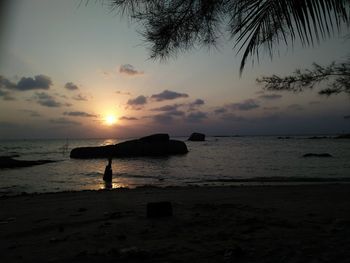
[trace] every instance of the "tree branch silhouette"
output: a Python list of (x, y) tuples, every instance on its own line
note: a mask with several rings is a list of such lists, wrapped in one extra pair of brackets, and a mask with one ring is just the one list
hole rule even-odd
[(321, 95), (325, 95), (329, 96), (333, 94), (346, 93), (350, 95), (350, 56), (343, 62), (332, 62), (329, 66), (324, 67), (315, 63), (312, 65), (312, 69), (307, 69), (303, 70), (297, 69), (291, 76), (281, 77), (276, 75), (268, 76), (264, 76), (255, 80), (260, 84), (264, 85), (264, 89), (272, 91), (287, 91), (300, 92), (306, 89), (313, 89), (318, 84), (325, 83), (329, 84), (325, 88), (321, 88), (318, 93)]

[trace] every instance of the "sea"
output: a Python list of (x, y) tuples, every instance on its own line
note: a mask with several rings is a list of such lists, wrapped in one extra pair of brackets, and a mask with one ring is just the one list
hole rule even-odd
[[(24, 193), (36, 193), (70, 191), (95, 190), (110, 188), (161, 187), (184, 186), (262, 184), (296, 184), (327, 183), (331, 182), (342, 183), (350, 183), (350, 140), (329, 138), (311, 139), (307, 136), (296, 136), (288, 138), (279, 138), (275, 136), (235, 136), (231, 137), (207, 137), (206, 141), (198, 142), (187, 141), (187, 137), (173, 137), (172, 139), (180, 140), (185, 142), (189, 150), (188, 154), (163, 157), (150, 157), (122, 158), (114, 159), (112, 163), (113, 177), (112, 185), (106, 186), (102, 179), (107, 159), (95, 159), (83, 160), (70, 158), (70, 150), (76, 147), (110, 145), (125, 141), (125, 139), (33, 140), (0, 140), (0, 156), (17, 155), (16, 159), (23, 160), (53, 160), (57, 162), (23, 168), (9, 169), (0, 169), (0, 195), (14, 195)], [(329, 153), (333, 157), (302, 157), (307, 153)]]

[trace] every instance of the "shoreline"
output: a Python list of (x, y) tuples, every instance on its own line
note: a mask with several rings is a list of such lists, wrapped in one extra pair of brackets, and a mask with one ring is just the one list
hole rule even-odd
[[(312, 262), (349, 262), (350, 254), (350, 184), (335, 183), (334, 184), (233, 186), (169, 187), (165, 188), (153, 187), (141, 187), (133, 189), (89, 190), (73, 192), (43, 193), (1, 197), (0, 202), (2, 210), (0, 221), (0, 252), (5, 262), (30, 262), (34, 260), (41, 262), (116, 262), (190, 262)], [(173, 216), (153, 219), (146, 216), (147, 202), (170, 201), (173, 207)]]

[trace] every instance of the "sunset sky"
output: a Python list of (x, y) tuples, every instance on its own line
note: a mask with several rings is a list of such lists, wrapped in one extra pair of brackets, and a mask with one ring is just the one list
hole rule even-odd
[(297, 68), (308, 68), (314, 61), (324, 66), (335, 60), (345, 59), (349, 54), (349, 39), (344, 38), (345, 33), (323, 42), (319, 46), (304, 48), (297, 44), (292, 47), (279, 46), (272, 61), (262, 50), (259, 63), (248, 63), (241, 78), (239, 74), (240, 55), (233, 48), (233, 43), (223, 38), (217, 49), (195, 49), (164, 62), (150, 60), (147, 45), (137, 32), (140, 28), (99, 3), (79, 4), (80, 0), (12, 0), (2, 7), (0, 34), (0, 139), (25, 138), (111, 138), (140, 136), (158, 132), (166, 132), (172, 136), (187, 135), (195, 131), (213, 135), (320, 134), (350, 132), (350, 97), (344, 94), (327, 97), (318, 95), (316, 89), (301, 93), (275, 92), (263, 92), (261, 87), (255, 81), (257, 77), (274, 74), (285, 75), (292, 72)]

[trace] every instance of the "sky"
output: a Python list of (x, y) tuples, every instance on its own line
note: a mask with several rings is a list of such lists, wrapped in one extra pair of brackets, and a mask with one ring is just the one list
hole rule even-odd
[(1, 6), (0, 49), (0, 139), (65, 138), (122, 138), (142, 136), (154, 133), (168, 133), (172, 136), (186, 136), (194, 132), (202, 132), (208, 135), (336, 134), (350, 131), (350, 99), (348, 95), (342, 94), (327, 97), (318, 95), (317, 88), (300, 93), (280, 92), (265, 92), (255, 78), (276, 74), (282, 76), (292, 73), (297, 68), (308, 68), (314, 62), (323, 65), (346, 58), (349, 54), (349, 41), (340, 34), (313, 47), (304, 48), (296, 43), (293, 47), (277, 46), (272, 60), (262, 50), (259, 63), (248, 61), (242, 76), (238, 75), (241, 56), (233, 47), (234, 43), (224, 39), (220, 40), (217, 49), (196, 48), (163, 62), (150, 59), (147, 46), (139, 32), (141, 27), (116, 14), (106, 5), (93, 1), (86, 5), (79, 0), (10, 0)]

